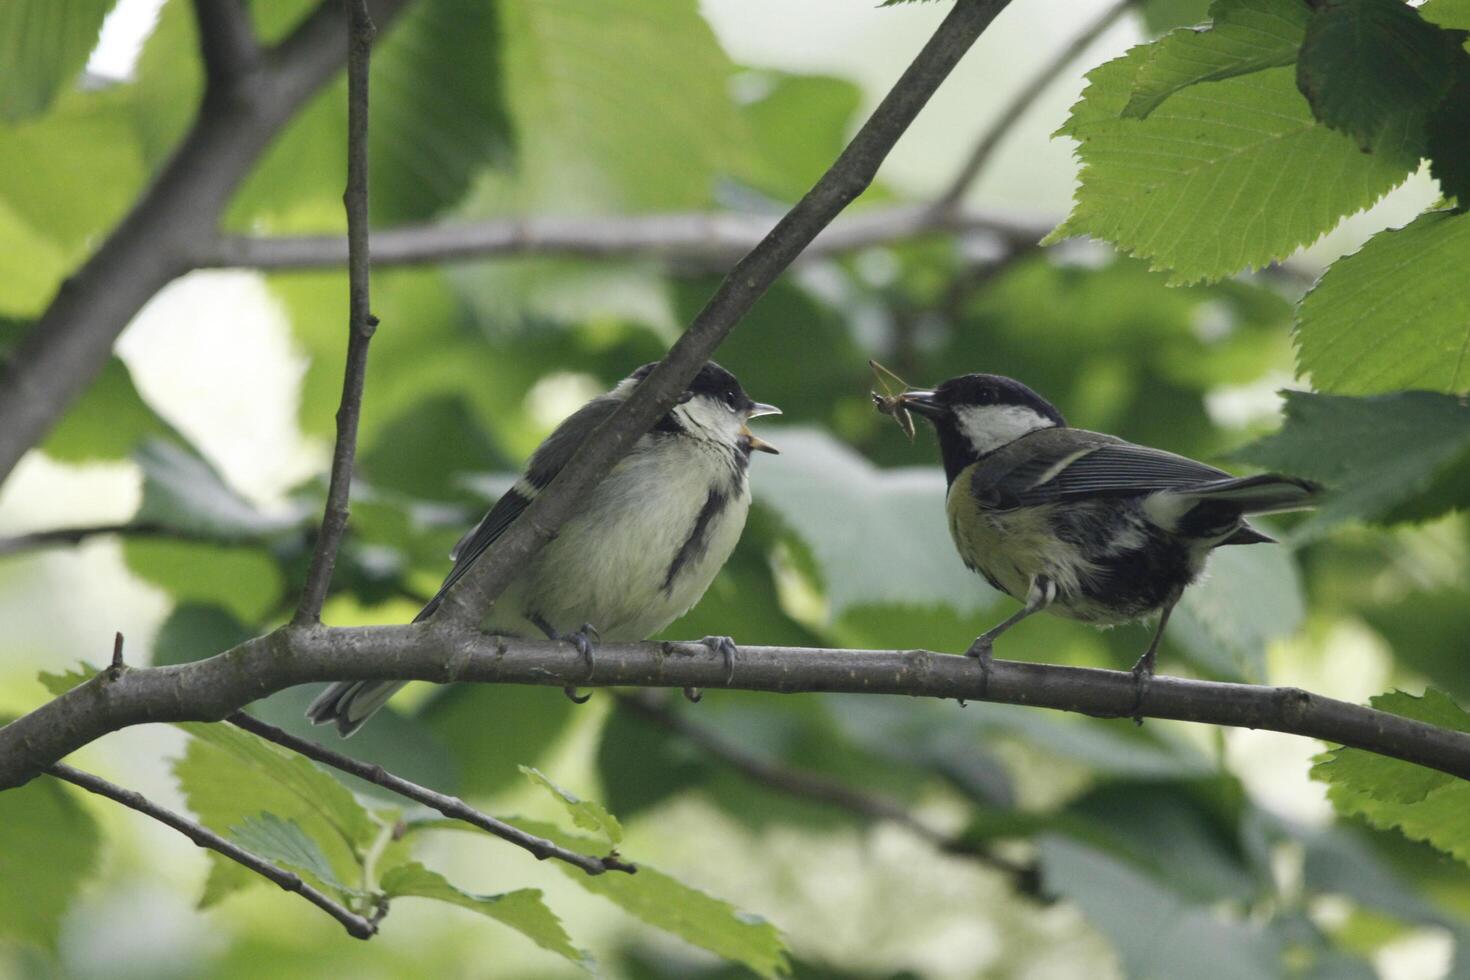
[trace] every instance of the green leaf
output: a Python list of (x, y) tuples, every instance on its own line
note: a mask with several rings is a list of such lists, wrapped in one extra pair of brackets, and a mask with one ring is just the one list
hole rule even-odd
[(55, 673), (43, 671), (38, 674), (38, 679), (51, 695), (58, 697), (76, 687), (93, 679), (99, 673), (98, 669), (84, 663), (63, 673)]
[[(1421, 802), (1433, 791), (1452, 782), (1454, 777), (1438, 771), (1388, 758), (1359, 749), (1341, 748), (1325, 754), (1313, 768), (1313, 776), (1325, 782), (1346, 785), (1354, 792), (1383, 802), (1408, 804)], [(1427, 689), (1421, 698), (1399, 691), (1377, 696), (1370, 700), (1374, 708), (1456, 731), (1470, 732), (1470, 716), (1448, 696), (1433, 689)]]
[(154, 639), (152, 661), (153, 666), (180, 664), (201, 660), (237, 645), (251, 638), (254, 634), (227, 609), (217, 605), (186, 602), (177, 605), (160, 627)]
[(219, 606), (242, 623), (260, 624), (280, 605), (284, 592), (284, 579), (279, 565), (263, 548), (145, 537), (127, 537), (123, 543), (123, 558), (129, 570), (166, 591), (175, 602), (205, 604)]
[(49, 106), (59, 89), (78, 76), (95, 44), (103, 21), (116, 0), (7, 0), (0, 7), (0, 63), (6, 67), (0, 74), (0, 119), (13, 121), (42, 112)]
[(584, 969), (592, 971), (596, 968), (588, 952), (575, 947), (559, 919), (542, 901), (542, 891), (535, 889), (524, 889), (496, 895), (476, 895), (465, 892), (452, 885), (440, 875), (415, 862), (393, 868), (383, 875), (381, 886), (387, 898), (414, 897), (429, 898), (459, 906), (500, 922), (521, 933), (542, 948), (560, 955)]
[(222, 476), (202, 457), (173, 442), (161, 439), (150, 439), (138, 450), (135, 457), (144, 474), (143, 497), (137, 516), (138, 521), (157, 522), (179, 529), (219, 538), (251, 538), (281, 530), (295, 524), (295, 517), (265, 515), (226, 484)]
[(45, 946), (56, 944), (60, 921), (80, 886), (96, 866), (101, 839), (95, 821), (68, 790), (54, 779), (42, 777), (0, 794), (0, 882), (0, 936)]
[(583, 800), (556, 784), (536, 768), (522, 765), (518, 769), (533, 782), (543, 787), (564, 805), (577, 827), (603, 835), (614, 849), (622, 840), (623, 832), (619, 821), (602, 806), (596, 802)]
[(1122, 958), (1124, 975), (1140, 977), (1190, 977), (1199, 980), (1266, 980), (1284, 975), (1279, 942), (1256, 923), (1228, 920), (1221, 912), (1185, 899), (1165, 883), (1120, 859), (1072, 839), (1047, 834), (1038, 841), (1046, 891), (1074, 901), (1091, 923), (1111, 941)]
[(171, 426), (159, 417), (137, 392), (128, 368), (121, 359), (112, 356), (98, 376), (70, 408), (40, 446), (47, 455), (59, 461), (75, 463), (98, 459), (122, 459), (135, 452), (145, 439), (176, 435)]
[[(1400, 516), (1395, 510), (1418, 494), (1434, 489), (1434, 479), (1470, 449), (1470, 406), (1458, 399), (1430, 392), (1409, 392), (1361, 398), (1287, 391), (1283, 429), (1241, 450), (1236, 456), (1244, 461), (1321, 481), (1329, 492), (1313, 517), (1296, 531), (1301, 537), (1349, 519), (1386, 520)], [(1463, 483), (1447, 500), (1436, 500), (1440, 510), (1467, 502)], [(1429, 516), (1422, 510), (1412, 516)]]
[(1144, 0), (1140, 5), (1140, 11), (1146, 30), (1152, 34), (1158, 34), (1177, 27), (1198, 25), (1208, 20), (1210, 0)]
[(1217, 674), (1264, 683), (1266, 650), (1271, 641), (1291, 635), (1301, 626), (1305, 612), (1300, 575), (1288, 549), (1272, 545), (1219, 548), (1211, 555), (1207, 575), (1185, 591), (1165, 634), (1172, 641), (1182, 644), (1194, 660)]
[(67, 93), (47, 115), (11, 125), (0, 123), (0, 191), (0, 198), (36, 232), (57, 245), (70, 260), (79, 261), (95, 246), (94, 238), (113, 226), (133, 204), (147, 177), (137, 140), (129, 124), (126, 90), (104, 89), (99, 91)]
[(322, 883), (342, 893), (360, 893), (359, 889), (342, 883), (318, 844), (308, 836), (294, 820), (284, 820), (271, 812), (262, 812), (229, 829), (229, 836), (238, 845), (271, 862), (312, 876)]
[(1463, 124), (1470, 115), (1470, 63), (1462, 63), (1458, 68), (1455, 84), (1429, 117), (1426, 145), (1426, 151), (1430, 158), (1430, 173), (1439, 182), (1442, 193), (1456, 201), (1458, 211), (1462, 212), (1470, 208), (1470, 128)]
[(1400, 229), (1379, 232), (1357, 252), (1334, 262), (1299, 306), (1295, 337), (1298, 350), (1298, 369), (1320, 390), (1344, 394), (1368, 394), (1414, 387), (1454, 393), (1470, 390), (1470, 296), (1464, 288), (1463, 272), (1470, 264), (1470, 217), (1432, 210)]
[[(510, 138), (500, 60), (501, 40), (496, 6), (474, 0), (420, 0), (395, 19), (374, 44), (369, 154), (373, 191), (370, 201), (372, 221), (383, 224), (425, 219), (458, 202), (484, 167), (508, 163)], [(343, 219), (340, 198), (346, 155), (346, 85), (341, 76), (310, 101), (268, 148), (233, 199), (225, 220), (229, 227), (259, 232), (261, 224), (276, 231), (338, 229)], [(137, 68), (136, 125), (154, 161), (162, 158), (176, 142), (203, 92), (202, 76), (194, 50), (196, 29), (188, 3), (172, 0), (161, 11), (159, 25), (145, 47)], [(281, 37), (316, 5), (312, 0), (277, 0), (253, 5), (252, 15), (262, 40)]]
[(470, 795), (487, 795), (519, 782), (518, 764), (523, 760), (538, 761), (559, 738), (575, 716), (575, 706), (558, 690), (464, 683), (438, 690), (426, 701), (416, 716), (449, 751), (461, 792)]
[(1460, 38), (1425, 22), (1414, 8), (1399, 0), (1327, 0), (1314, 8), (1297, 62), (1297, 84), (1321, 122), (1352, 137), (1364, 151), (1378, 151), (1385, 133), (1395, 150), (1404, 118), (1413, 118), (1420, 124), (1451, 86), (1456, 62), (1464, 58)]
[[(727, 90), (731, 66), (693, 0), (673, 0), (651, 6), (638, 0), (604, 0), (595, 5), (572, 0), (508, 0), (500, 5), (508, 102), (517, 137), (518, 167), (513, 179), (490, 178), (475, 211), (627, 212), (712, 205), (715, 180), (745, 153), (739, 117)], [(650, 101), (655, 93), (673, 93), (679, 98)]]
[(1145, 119), (1120, 118), (1148, 49), (1141, 46), (1089, 73), (1090, 85), (1060, 133), (1076, 138), (1082, 167), (1073, 209), (1066, 222), (1048, 236), (1047, 244), (1082, 233), (1107, 241), (1168, 271), (1173, 285), (1216, 278), (1270, 263), (1315, 240), (1347, 215), (1367, 207), (1400, 182), (1417, 166), (1419, 133), (1404, 119), (1394, 139), (1386, 135), (1374, 154), (1362, 154), (1348, 138), (1319, 124), (1295, 86), (1290, 68), (1275, 68), (1179, 91)]
[(991, 606), (996, 593), (963, 566), (953, 549), (944, 514), (945, 483), (942, 472), (932, 467), (881, 471), (841, 442), (818, 430), (790, 428), (770, 437), (784, 450), (780, 456), (756, 460), (751, 475), (755, 499), (775, 512), (812, 553), (824, 582), (831, 616), (836, 619), (848, 607), (881, 602), (926, 605), (943, 603), (966, 613)]
[(1179, 29), (1149, 45), (1134, 78), (1132, 92), (1122, 114), (1128, 117), (1144, 118), (1175, 92), (1198, 83), (1216, 81), (1295, 63), (1310, 12), (1306, 4), (1293, 0), (1218, 0), (1209, 7), (1213, 25), (1207, 30)]
[(783, 200), (798, 200), (827, 169), (845, 146), (852, 119), (861, 101), (861, 89), (849, 80), (817, 75), (796, 75), (773, 72), (750, 72), (739, 78), (742, 83), (766, 88), (760, 97), (740, 107), (752, 137), (754, 150), (749, 171), (744, 175), (756, 188)]
[[(1341, 748), (1326, 753), (1313, 768), (1312, 776), (1329, 784), (1329, 797), (1341, 813), (1360, 815), (1378, 829), (1397, 828), (1410, 839), (1424, 841), (1470, 864), (1470, 783), (1438, 772), (1357, 749)], [(1457, 731), (1470, 732), (1470, 716), (1447, 696), (1430, 689), (1420, 698), (1398, 691), (1372, 698), (1373, 707)]]
[[(593, 877), (559, 861), (556, 865), (583, 889), (606, 898), (643, 921), (731, 961), (741, 963), (760, 976), (775, 977), (788, 973), (786, 946), (778, 929), (758, 916), (738, 911), (735, 907), (689, 886), (639, 861), (637, 874), (607, 873)], [(528, 832), (551, 839), (560, 845), (586, 853), (594, 853), (599, 846), (597, 840), (565, 833), (552, 825), (518, 819), (514, 823)]]
[[(192, 735), (184, 755), (172, 767), (190, 809), (212, 830), (224, 834), (265, 812), (294, 823), (314, 842), (337, 881), (359, 881), (362, 876), (361, 855), (377, 835), (379, 828), (346, 787), (306, 758), (286, 751), (228, 724), (180, 723), (178, 727)], [(206, 900), (215, 900), (258, 879), (254, 876), (219, 870), (225, 863), (218, 863), (206, 891)]]
[(1418, 8), (1418, 14), (1426, 21), (1448, 29), (1470, 30), (1470, 0), (1429, 0)]

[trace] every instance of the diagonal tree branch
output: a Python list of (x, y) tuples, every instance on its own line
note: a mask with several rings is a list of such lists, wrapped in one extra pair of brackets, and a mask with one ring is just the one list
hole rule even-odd
[(241, 0), (194, 0), (195, 14), (198, 29), (200, 50), (209, 86), (217, 89), (226, 88), (257, 65), (261, 54), (248, 13)]
[(1140, 0), (1119, 0), (1081, 30), (1072, 41), (1057, 51), (1027, 82), (1003, 108), (990, 127), (981, 137), (948, 187), (933, 203), (934, 210), (944, 213), (955, 210), (1000, 145), (1061, 72)]
[(362, 762), (306, 739), (299, 738), (242, 712), (236, 712), (225, 720), (242, 729), (311, 759), (373, 783), (437, 811), (447, 817), (465, 822), (526, 850), (539, 860), (555, 858), (579, 868), (591, 876), (611, 870), (635, 874), (636, 867), (613, 856), (596, 857), (575, 852), (476, 810), (457, 798), (442, 794), (387, 772), (382, 766)]
[(591, 677), (581, 653), (570, 643), (495, 637), (470, 630), (420, 623), (406, 626), (286, 629), (251, 640), (213, 657), (184, 665), (107, 671), (0, 728), (0, 790), (21, 784), (71, 752), (114, 730), (149, 722), (222, 720), (255, 700), (294, 685), (342, 680), (412, 680), (596, 687), (619, 686), (887, 694), (1017, 704), (1113, 718), (1151, 717), (1285, 732), (1365, 750), (1470, 779), (1470, 735), (1292, 688), (1225, 683), (1159, 676), (1140, 695), (1131, 672), (998, 660), (987, 674), (968, 658), (917, 650), (880, 651), (777, 647), (741, 647), (735, 677), (728, 677), (723, 657), (700, 643), (610, 643), (600, 646)]
[(666, 356), (609, 418), (592, 431), (567, 464), (497, 541), (494, 549), (475, 563), (450, 591), (433, 618), (463, 624), (477, 622), (514, 576), (576, 510), (584, 493), (600, 480), (673, 402), (727, 335), (788, 266), (839, 213), (871, 184), (881, 163), (945, 78), (1009, 0), (958, 0), (950, 13), (830, 168), (750, 253), (738, 262)]
[(46, 768), (50, 775), (151, 817), (186, 836), (198, 846), (218, 853), (261, 875), (287, 891), (294, 892), (325, 911), (343, 925), (348, 934), (358, 939), (368, 939), (376, 934), (379, 922), (387, 910), (386, 903), (380, 904), (378, 914), (369, 919), (352, 912), (304, 881), (297, 875), (266, 861), (197, 823), (152, 802), (140, 794), (68, 765), (57, 763)]
[[(8, 476), (22, 455), (39, 440), (105, 366), (115, 339), (141, 307), (168, 282), (194, 267), (193, 254), (214, 240), (219, 217), (235, 190), (273, 139), (309, 99), (327, 83), (344, 63), (346, 18), (339, 0), (325, 0), (282, 44), (264, 53), (258, 69), (238, 78), (223, 97), (207, 94), (187, 135), (145, 193), (78, 271), (64, 282), (52, 302), (0, 370), (0, 482)], [(410, 0), (369, 0), (370, 13), (381, 26), (394, 18)]]
[(1034, 863), (1019, 863), (1000, 856), (986, 847), (943, 832), (915, 816), (908, 807), (888, 797), (858, 789), (820, 773), (805, 771), (767, 760), (722, 737), (719, 732), (676, 711), (651, 691), (617, 694), (617, 704), (687, 740), (756, 783), (785, 794), (827, 804), (871, 820), (889, 822), (902, 827), (946, 853), (970, 858), (1010, 877), (1016, 890), (1034, 897), (1041, 897), (1039, 870)]
[(348, 226), (349, 330), (343, 391), (336, 417), (337, 430), (324, 514), (302, 594), (293, 622), (298, 625), (318, 623), (349, 516), (349, 500), (370, 341), (379, 323), (370, 308), (370, 259), (368, 229), (368, 158), (369, 86), (371, 47), (377, 31), (363, 0), (347, 0), (349, 16), (348, 35), (348, 139), (347, 182), (343, 197)]
[[(451, 224), (433, 223), (374, 231), (371, 238), (374, 266), (430, 264), (508, 256), (546, 255), (591, 258), (653, 259), (691, 267), (726, 269), (760, 243), (777, 224), (774, 216), (733, 212), (651, 214), (647, 215), (509, 218)], [(932, 234), (987, 233), (1000, 237), (1011, 250), (1035, 245), (1057, 222), (1044, 216), (993, 209), (938, 209), (926, 204), (899, 204), (874, 208), (838, 219), (820, 233), (796, 260), (804, 261)], [(199, 267), (238, 267), (287, 270), (341, 267), (347, 260), (346, 244), (339, 235), (274, 237), (222, 236), (196, 257)]]

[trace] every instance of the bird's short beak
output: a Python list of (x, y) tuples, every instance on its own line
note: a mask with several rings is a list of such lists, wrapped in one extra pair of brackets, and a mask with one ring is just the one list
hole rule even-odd
[(773, 405), (762, 403), (754, 403), (746, 412), (747, 419), (770, 415), (779, 415), (783, 414), (781, 409)]
[(945, 409), (936, 399), (934, 390), (910, 390), (898, 396), (898, 403), (901, 407), (921, 415), (932, 418), (941, 416), (945, 413)]

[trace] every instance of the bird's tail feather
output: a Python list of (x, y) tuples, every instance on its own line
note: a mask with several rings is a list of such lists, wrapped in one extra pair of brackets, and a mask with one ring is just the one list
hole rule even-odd
[(405, 684), (400, 681), (337, 682), (324, 690), (308, 707), (307, 716), (312, 723), (317, 725), (334, 722), (340, 735), (345, 738), (351, 735), (388, 701), (394, 693)]
[(1266, 514), (1310, 508), (1316, 504), (1321, 487), (1312, 481), (1269, 473), (1246, 477), (1221, 480), (1177, 492), (1179, 496), (1188, 499), (1216, 501), (1232, 504), (1246, 514)]

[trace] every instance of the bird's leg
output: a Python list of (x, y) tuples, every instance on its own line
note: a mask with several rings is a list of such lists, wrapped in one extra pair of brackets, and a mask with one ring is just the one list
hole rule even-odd
[(1135, 688), (1135, 699), (1132, 714), (1135, 724), (1141, 725), (1143, 720), (1140, 713), (1144, 695), (1155, 673), (1157, 650), (1174, 605), (1172, 603), (1163, 609), (1157, 626), (1147, 648), (1132, 668)]
[(993, 659), (993, 643), (996, 638), (1030, 615), (1045, 608), (1055, 599), (1056, 591), (1055, 583), (1045, 576), (1038, 575), (1033, 579), (1023, 608), (976, 638), (966, 652), (966, 656), (979, 660), (982, 673), (982, 692), (988, 688), (988, 678)]
[[(722, 656), (725, 668), (725, 683), (729, 684), (733, 679), (735, 667), (735, 660), (738, 648), (732, 638), (728, 636), (717, 636), (713, 635), (705, 637), (699, 642), (714, 652)], [(692, 703), (698, 703), (702, 698), (702, 690), (697, 687), (688, 687), (683, 689), (684, 696)]]
[[(540, 616), (531, 616), (530, 619), (553, 641), (565, 641), (573, 644), (587, 664), (587, 678), (590, 679), (595, 667), (595, 646), (601, 639), (599, 631), (590, 623), (584, 623), (579, 630), (568, 634), (561, 634)], [(563, 690), (565, 695), (576, 704), (584, 704), (591, 698), (591, 693), (583, 695), (578, 692), (576, 685), (567, 685)]]

